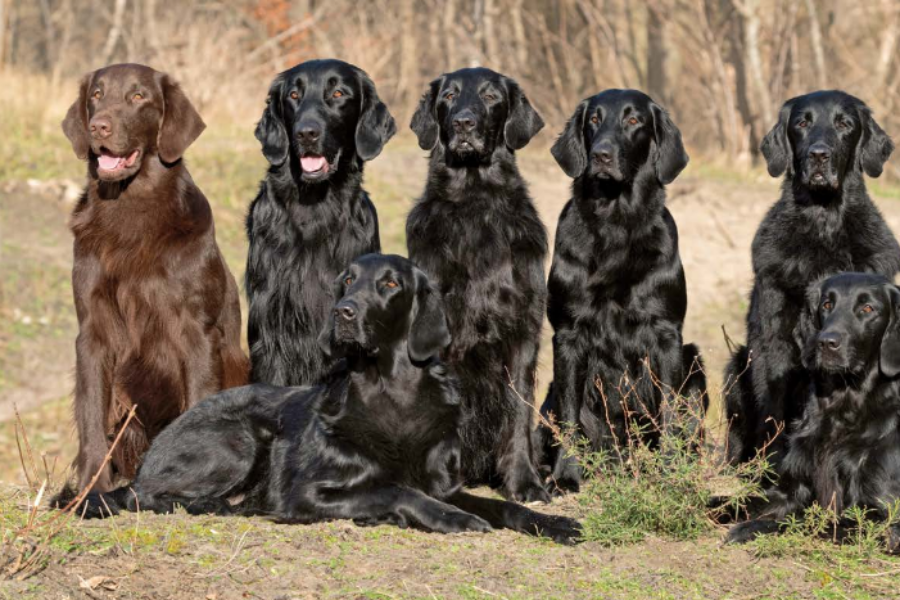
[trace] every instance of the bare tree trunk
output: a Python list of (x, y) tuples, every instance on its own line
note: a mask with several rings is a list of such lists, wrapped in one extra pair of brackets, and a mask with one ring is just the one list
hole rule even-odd
[(416, 57), (415, 19), (414, 4), (415, 0), (403, 0), (400, 10), (401, 40), (400, 44), (399, 69), (395, 97), (403, 106), (411, 105), (415, 100), (414, 95), (410, 96), (415, 75)]
[[(823, 89), (827, 87), (827, 75), (825, 63), (825, 57), (823, 47), (822, 32), (818, 17), (816, 5), (816, 0), (806, 0), (806, 5), (810, 21), (810, 39), (813, 52), (816, 75), (816, 84), (818, 88)], [(891, 0), (886, 1), (891, 3)]]
[(46, 70), (51, 70), (53, 66), (56, 54), (55, 49), (55, 33), (53, 23), (53, 18), (48, 0), (40, 0), (39, 5), (45, 35), (44, 44), (43, 62)]
[(460, 67), (458, 64), (458, 57), (456, 51), (456, 45), (455, 34), (457, 26), (456, 19), (456, 0), (446, 0), (443, 17), (443, 29), (444, 33), (443, 38), (446, 43), (446, 58), (447, 64), (443, 70), (451, 71)]
[(646, 65), (647, 81), (647, 89), (650, 96), (662, 103), (668, 103), (669, 99), (667, 95), (666, 82), (666, 60), (668, 52), (666, 46), (664, 25), (660, 13), (661, 7), (657, 4), (647, 6), (647, 61)]
[(881, 41), (878, 61), (876, 65), (875, 77), (871, 88), (879, 93), (887, 82), (888, 76), (896, 50), (900, 25), (900, 8), (895, 0), (882, 0), (881, 3), (884, 14), (885, 29)]
[(0, 71), (3, 71), (6, 63), (6, 50), (8, 40), (6, 34), (8, 28), (9, 16), (9, 10), (7, 4), (7, 0), (0, 0)]
[(760, 50), (760, 35), (759, 0), (733, 0), (733, 4), (743, 17), (744, 23), (744, 48), (749, 74), (756, 92), (759, 112), (762, 119), (762, 123), (757, 122), (758, 134), (773, 122), (774, 108), (772, 104), (770, 93), (763, 71)]
[(502, 71), (504, 66), (502, 58), (497, 49), (497, 38), (494, 23), (494, 17), (497, 12), (495, 0), (484, 0), (483, 28), (484, 36), (484, 46), (485, 62), (489, 64), (495, 64), (497, 69)]
[(123, 18), (126, 5), (126, 0), (115, 0), (114, 10), (112, 19), (112, 23), (103, 49), (101, 53), (101, 64), (105, 64), (109, 63), (118, 41), (121, 35)]
[(727, 20), (727, 33), (725, 37), (728, 41), (729, 48), (727, 61), (731, 64), (734, 71), (734, 91), (736, 107), (742, 123), (741, 130), (749, 132), (748, 149), (754, 159), (758, 156), (760, 139), (756, 134), (755, 121), (749, 97), (750, 93), (748, 88), (746, 63), (743, 50), (744, 28), (743, 15), (731, 7), (728, 0), (723, 0), (720, 4), (720, 9), (726, 13), (731, 12), (730, 16)]
[(528, 45), (526, 39), (524, 22), (523, 17), (523, 8), (524, 0), (514, 0), (510, 12), (510, 16), (514, 37), (516, 44), (516, 64), (517, 68), (520, 72), (524, 72), (528, 59)]

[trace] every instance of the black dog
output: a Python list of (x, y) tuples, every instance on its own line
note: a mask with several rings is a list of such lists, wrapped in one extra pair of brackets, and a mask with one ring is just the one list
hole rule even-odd
[[(438, 294), (424, 274), (405, 259), (395, 256), (368, 255), (358, 258), (335, 282), (334, 296), (340, 299), (318, 341), (330, 357), (344, 356), (347, 368), (335, 372), (325, 384), (310, 388), (280, 388), (259, 383), (212, 396), (174, 422), (154, 442), (132, 486), (87, 499), (89, 516), (99, 516), (107, 506), (110, 512), (138, 509), (169, 513), (177, 502), (193, 513), (269, 513), (281, 521), (304, 523), (343, 518), (366, 524), (390, 523), (440, 532), (483, 531), (499, 526), (572, 544), (580, 533), (579, 523), (567, 518), (539, 514), (513, 503), (467, 495), (462, 490), (459, 431), (461, 412), (455, 381), (435, 356), (451, 342)], [(229, 499), (242, 496), (242, 502), (231, 507)]]
[[(838, 275), (810, 288), (808, 309), (802, 317), (798, 332), (803, 364), (812, 374), (812, 384), (806, 397), (806, 408), (789, 441), (778, 489), (768, 492), (768, 503), (755, 520), (739, 524), (730, 531), (728, 539), (733, 542), (745, 542), (760, 534), (776, 532), (786, 517), (799, 512), (813, 503), (833, 508), (838, 515), (855, 506), (871, 509), (881, 520), (887, 517), (887, 507), (900, 499), (900, 378), (900, 290), (883, 276), (853, 273)], [(900, 526), (894, 525), (888, 542), (889, 550), (900, 550)], [(838, 534), (846, 532), (845, 523), (839, 523)]]
[[(755, 277), (747, 320), (747, 346), (739, 348), (726, 369), (726, 409), (731, 425), (727, 451), (732, 462), (749, 460), (766, 447), (777, 470), (784, 453), (785, 440), (790, 438), (792, 425), (802, 414), (808, 377), (801, 365), (799, 350), (792, 338), (809, 284), (821, 278), (842, 271), (873, 272), (892, 278), (900, 269), (900, 247), (866, 191), (862, 173), (877, 178), (893, 149), (892, 141), (878, 125), (863, 102), (840, 91), (817, 92), (789, 100), (781, 110), (778, 123), (764, 138), (761, 148), (773, 178), (787, 171), (780, 200), (773, 206), (758, 229), (751, 249)], [(783, 424), (785, 430), (776, 435)]]
[(421, 147), (432, 151), (426, 189), (407, 219), (407, 240), (410, 258), (431, 276), (443, 295), (453, 342), (446, 356), (460, 378), (463, 407), (462, 458), (466, 482), (498, 485), (505, 497), (524, 501), (549, 500), (532, 462), (530, 435), (535, 371), (545, 299), (544, 262), (547, 250), (546, 233), (516, 165), (514, 151), (523, 148), (544, 124), (515, 81), (487, 69), (475, 68), (446, 74), (431, 83), (410, 123)]
[[(548, 288), (548, 317), (554, 329), (554, 381), (542, 411), (551, 412), (563, 423), (572, 424), (589, 439), (594, 449), (607, 449), (626, 444), (630, 420), (625, 411), (633, 414), (646, 431), (648, 443), (655, 443), (661, 430), (663, 390), (697, 394), (705, 401), (705, 383), (696, 346), (682, 344), (682, 328), (687, 306), (685, 277), (679, 254), (677, 226), (665, 205), (665, 185), (673, 181), (688, 163), (680, 132), (664, 110), (643, 93), (633, 90), (607, 90), (580, 103), (551, 152), (564, 171), (574, 179), (573, 196), (560, 215)], [(536, 444), (544, 449), (558, 491), (578, 490), (581, 473), (576, 461), (549, 442), (549, 432), (541, 426)], [(690, 374), (690, 389), (681, 388)]]
[(331, 281), (356, 256), (380, 250), (377, 215), (369, 196), (361, 187), (364, 163), (375, 158), (396, 131), (395, 123), (368, 76), (358, 68), (337, 60), (308, 61), (278, 75), (270, 88), (267, 105), (255, 132), (270, 167), (259, 193), (251, 205), (247, 221), (249, 245), (245, 285), (249, 300), (248, 338), (252, 365), (251, 381), (283, 385), (315, 384), (331, 365), (315, 342), (334, 300), (331, 293)]

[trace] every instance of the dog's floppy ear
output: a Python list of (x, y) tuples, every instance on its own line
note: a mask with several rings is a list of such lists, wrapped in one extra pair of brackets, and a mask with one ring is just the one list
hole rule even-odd
[(397, 130), (395, 121), (384, 102), (379, 98), (374, 84), (365, 72), (359, 71), (359, 77), (363, 95), (361, 106), (361, 112), (355, 134), (355, 138), (357, 153), (361, 160), (366, 161), (372, 160), (379, 155), (387, 141), (395, 134)]
[(654, 132), (657, 150), (655, 161), (655, 168), (658, 180), (661, 185), (666, 185), (672, 182), (688, 164), (689, 158), (684, 147), (681, 133), (668, 114), (666, 110), (652, 102), (651, 109), (654, 121)]
[(578, 106), (568, 121), (562, 133), (551, 148), (551, 153), (559, 165), (569, 177), (576, 178), (582, 175), (588, 164), (587, 151), (584, 140), (583, 130), (585, 114), (588, 102), (584, 100)]
[[(335, 346), (333, 337), (335, 325), (334, 320), (334, 310), (329, 310), (326, 321), (318, 336), (317, 341), (318, 345), (325, 355), (331, 358), (341, 358), (343, 355), (340, 346)], [(333, 304), (337, 304), (343, 296), (343, 281), (348, 275), (346, 271), (340, 274), (333, 282)]]
[(444, 78), (438, 78), (430, 83), (428, 91), (423, 95), (411, 120), (410, 127), (417, 137), (419, 145), (422, 149), (427, 150), (433, 149), (438, 140), (439, 128), (434, 112), (436, 97)]
[(891, 139), (875, 120), (868, 107), (860, 103), (858, 110), (863, 130), (858, 145), (857, 152), (860, 168), (869, 176), (875, 178), (881, 175), (885, 163), (891, 155), (894, 149), (894, 145)]
[(451, 343), (451, 337), (439, 294), (432, 286), (426, 275), (416, 267), (415, 272), (416, 288), (408, 336), (408, 352), (411, 359), (416, 362), (425, 361), (437, 355)]
[(802, 366), (807, 369), (813, 369), (814, 365), (816, 341), (816, 335), (821, 326), (819, 319), (819, 306), (821, 299), (821, 286), (825, 279), (821, 279), (809, 285), (806, 291), (806, 303), (799, 316), (798, 321), (793, 330), (793, 335), (795, 343), (800, 352)]
[(78, 97), (68, 110), (67, 114), (61, 125), (66, 136), (69, 140), (77, 157), (83, 160), (87, 158), (90, 147), (90, 137), (88, 126), (87, 100), (89, 87), (93, 77), (93, 73), (84, 76), (80, 83)]
[(262, 153), (269, 163), (275, 166), (281, 166), (288, 157), (289, 143), (288, 134), (283, 122), (281, 105), (282, 101), (282, 94), (283, 80), (279, 77), (271, 84), (266, 101), (266, 106), (255, 130), (255, 135), (262, 145)]
[(162, 74), (160, 84), (162, 90), (164, 103), (164, 113), (158, 136), (158, 153), (164, 163), (173, 163), (180, 159), (186, 150), (199, 136), (205, 130), (206, 126), (202, 119), (179, 85), (168, 75)]
[(887, 284), (891, 310), (890, 319), (883, 336), (880, 351), (879, 365), (881, 372), (887, 377), (892, 378), (900, 374), (900, 291), (894, 284)]
[(767, 163), (767, 168), (771, 177), (778, 177), (787, 171), (792, 174), (793, 152), (787, 134), (794, 99), (786, 101), (780, 110), (778, 122), (766, 135), (761, 144), (760, 149)]
[(525, 147), (528, 143), (544, 126), (544, 121), (533, 107), (517, 82), (506, 77), (506, 83), (509, 101), (509, 111), (504, 128), (504, 136), (508, 147), (513, 150), (519, 150)]

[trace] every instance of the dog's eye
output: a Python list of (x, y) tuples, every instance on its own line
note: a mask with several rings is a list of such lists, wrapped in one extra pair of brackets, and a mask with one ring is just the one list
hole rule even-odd
[(806, 120), (800, 120), (802, 121), (798, 122), (797, 126), (801, 128), (806, 128), (808, 124)]
[(833, 307), (833, 303), (830, 301), (825, 301), (822, 306), (823, 310), (830, 311)]
[(100, 90), (95, 90), (93, 94), (92, 95), (93, 98), (98, 100), (101, 98), (102, 94)]
[(600, 123), (599, 122), (599, 118), (595, 115), (591, 117), (591, 123), (596, 124)]
[(874, 308), (870, 305), (866, 305), (860, 310), (865, 314), (869, 314), (873, 312)]
[(488, 93), (483, 95), (483, 99), (489, 101), (494, 101), (496, 98), (497, 97), (493, 94)]
[(626, 122), (631, 125), (635, 125), (639, 122), (637, 118), (633, 117), (632, 117)]
[(445, 99), (447, 100), (451, 100), (455, 97), (455, 93), (451, 92), (449, 92), (445, 94)]
[(836, 128), (841, 130), (845, 129), (849, 127), (848, 123), (842, 119), (837, 119), (835, 123)]
[(300, 99), (299, 98), (299, 93), (296, 91), (292, 91), (290, 94), (290, 98), (294, 100)]
[(392, 280), (388, 280), (385, 284), (387, 288), (393, 289), (398, 287), (399, 285), (396, 281)]
[(352, 284), (353, 280), (352, 277), (348, 277), (344, 279), (344, 284), (348, 286)]
[(337, 90), (333, 92), (332, 97), (336, 99), (343, 97), (344, 93), (338, 90)]
[(144, 98), (143, 94), (141, 93), (136, 93), (132, 96), (132, 100), (143, 100)]

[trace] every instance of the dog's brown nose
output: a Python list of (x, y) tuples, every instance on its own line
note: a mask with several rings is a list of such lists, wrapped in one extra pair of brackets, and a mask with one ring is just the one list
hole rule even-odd
[(93, 137), (101, 139), (104, 139), (110, 136), (112, 132), (112, 125), (109, 119), (102, 117), (96, 117), (90, 120), (90, 132)]

